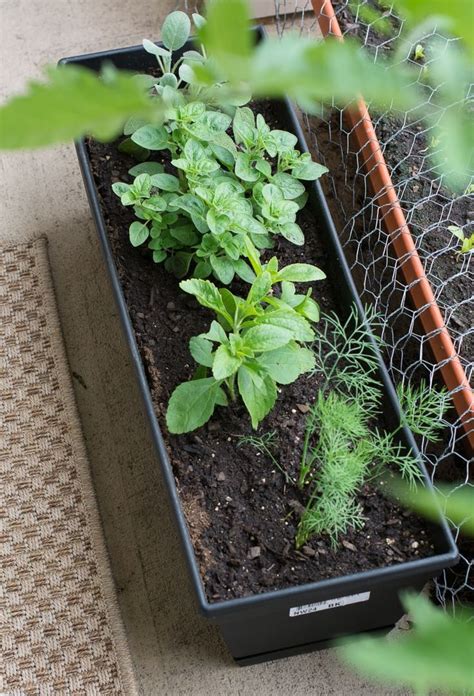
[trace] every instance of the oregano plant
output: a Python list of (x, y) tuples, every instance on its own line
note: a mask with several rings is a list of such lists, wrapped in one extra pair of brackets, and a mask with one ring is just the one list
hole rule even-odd
[[(161, 126), (143, 125), (131, 135), (133, 143), (149, 150), (168, 150), (171, 157), (171, 173), (166, 173), (160, 162), (144, 162), (129, 171), (138, 175), (132, 183), (118, 182), (112, 186), (124, 206), (132, 206), (139, 221), (130, 225), (130, 242), (135, 246), (146, 243), (153, 252), (153, 260), (158, 263), (164, 261), (168, 270), (181, 279), (191, 272), (194, 277), (206, 278), (212, 275), (223, 284), (229, 284), (236, 274), (245, 281), (252, 282), (253, 274), (246, 257), (246, 237), (259, 249), (272, 248), (274, 236), (281, 235), (296, 245), (304, 244), (304, 235), (296, 220), (297, 213), (306, 203), (307, 195), (303, 181), (319, 178), (327, 169), (312, 161), (308, 153), (299, 153), (295, 148), (297, 137), (285, 131), (269, 129), (260, 113), (256, 118), (249, 108), (237, 108), (233, 119), (224, 113), (207, 109), (204, 103), (195, 101), (174, 108), (169, 122)], [(227, 133), (232, 123), (233, 138)], [(173, 225), (180, 229), (174, 234)]]

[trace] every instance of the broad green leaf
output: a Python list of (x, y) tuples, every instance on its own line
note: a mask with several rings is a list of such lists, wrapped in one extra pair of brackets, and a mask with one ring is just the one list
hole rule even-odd
[(175, 192), (179, 191), (180, 184), (178, 178), (172, 175), (164, 173), (157, 173), (151, 177), (152, 185), (156, 187), (165, 191), (171, 192)]
[(149, 235), (149, 231), (146, 224), (136, 221), (130, 225), (129, 230), (129, 236), (130, 242), (132, 246), (137, 247), (144, 243), (148, 239)]
[(291, 264), (280, 270), (277, 277), (278, 281), (305, 282), (317, 281), (326, 278), (325, 272), (313, 265), (302, 263), (297, 263), (295, 264)]
[(220, 345), (216, 350), (212, 367), (213, 376), (217, 380), (222, 380), (227, 378), (236, 372), (241, 364), (241, 359), (237, 358), (236, 356), (232, 355), (227, 345)]
[(167, 72), (163, 74), (160, 79), (160, 85), (164, 86), (168, 86), (172, 88), (173, 89), (177, 89), (178, 85), (178, 80), (176, 76), (172, 73)]
[(234, 221), (232, 228), (236, 231), (243, 232), (250, 235), (266, 235), (266, 230), (265, 226), (254, 218), (249, 215), (241, 214)]
[(434, 607), (425, 596), (405, 596), (404, 603), (414, 622), (414, 628), (406, 635), (392, 641), (364, 638), (348, 644), (341, 648), (344, 659), (354, 666), (362, 673), (380, 681), (412, 688), (418, 694), (440, 693), (453, 694), (472, 693), (473, 677), (472, 652), (469, 648), (474, 644), (474, 618), (471, 612), (467, 613), (458, 609), (454, 617), (439, 607)]
[(248, 302), (254, 304), (259, 302), (270, 292), (272, 285), (272, 279), (271, 274), (267, 271), (265, 271), (255, 279), (250, 289), (248, 296)]
[(275, 350), (288, 343), (293, 337), (291, 330), (279, 325), (266, 324), (254, 326), (247, 330), (243, 338), (245, 346), (255, 352), (263, 352)]
[(164, 48), (155, 44), (149, 40), (145, 39), (142, 42), (143, 48), (149, 53), (158, 57), (170, 57), (170, 52)]
[(186, 42), (189, 37), (191, 26), (189, 17), (183, 12), (179, 11), (176, 11), (169, 14), (164, 21), (162, 28), (162, 42), (169, 50), (174, 51), (182, 47)]
[(250, 155), (240, 152), (237, 156), (235, 160), (235, 174), (240, 178), (245, 181), (253, 182), (258, 180), (259, 174), (252, 165), (253, 161)]
[(229, 225), (230, 221), (229, 217), (226, 215), (219, 214), (215, 209), (211, 208), (207, 213), (206, 217), (206, 221), (210, 229), (213, 234), (219, 235), (223, 233), (229, 229)]
[[(285, 31), (282, 37), (270, 37), (256, 46), (252, 61), (247, 65), (247, 75), (241, 74), (239, 79), (248, 79), (254, 96), (278, 97), (287, 94), (290, 98), (321, 102), (331, 102), (333, 98), (338, 105), (346, 106), (348, 101), (363, 94), (367, 100), (372, 100), (381, 106), (394, 104), (399, 107), (407, 109), (419, 103), (420, 95), (408, 71), (402, 66), (388, 68), (382, 60), (375, 63), (370, 55), (361, 51), (358, 43), (347, 38), (343, 43), (332, 40), (318, 42), (305, 38), (295, 32)], [(314, 80), (315, 73), (319, 79)]]
[(279, 233), (286, 239), (292, 243), (299, 246), (303, 245), (305, 240), (304, 235), (301, 229), (298, 224), (292, 222), (288, 222), (283, 225), (279, 226), (278, 229)]
[(312, 370), (315, 366), (315, 358), (313, 352), (307, 348), (298, 346), (294, 341), (287, 345), (275, 350), (263, 354), (258, 358), (258, 362), (263, 365), (270, 375), (277, 383), (284, 384), (289, 384), (295, 381), (301, 374)]
[(146, 125), (134, 132), (131, 137), (133, 141), (142, 147), (153, 151), (165, 149), (167, 147), (168, 139), (168, 135), (166, 129), (162, 126), (159, 127), (151, 125)]
[(262, 189), (262, 193), (264, 200), (270, 203), (279, 203), (283, 198), (283, 194), (279, 187), (273, 184), (265, 184)]
[(196, 78), (193, 69), (188, 65), (183, 63), (179, 68), (178, 73), (181, 80), (187, 83), (192, 84), (196, 81)]
[(237, 309), (237, 305), (242, 302), (242, 301), (237, 298), (231, 291), (226, 288), (219, 288), (219, 293), (221, 297), (229, 316), (234, 317), (236, 313)]
[(146, 173), (142, 173), (137, 176), (134, 180), (132, 186), (133, 192), (139, 196), (149, 196), (151, 189), (151, 177)]
[(213, 363), (213, 355), (212, 357), (213, 346), (211, 342), (202, 336), (193, 336), (189, 342), (189, 348), (192, 356), (196, 362), (207, 367), (212, 367)]
[(187, 246), (191, 246), (198, 243), (199, 239), (197, 234), (193, 225), (189, 224), (190, 225), (173, 225), (170, 229), (170, 233), (174, 239), (178, 240), (182, 245)]
[(263, 158), (256, 161), (255, 168), (267, 178), (270, 178), (271, 176), (272, 171), (270, 162), (269, 162)]
[(225, 131), (228, 129), (232, 121), (231, 117), (224, 113), (217, 111), (207, 111), (202, 117), (199, 122), (203, 124), (212, 132), (217, 133)]
[(156, 263), (160, 263), (166, 259), (167, 255), (166, 251), (161, 249), (157, 250), (154, 250), (153, 253), (152, 257), (154, 262)]
[(125, 193), (129, 191), (130, 189), (130, 184), (125, 183), (121, 182), (116, 182), (112, 184), (112, 189), (115, 194), (120, 197)]
[(295, 199), (302, 195), (305, 191), (304, 185), (297, 179), (289, 174), (281, 172), (272, 177), (272, 182), (280, 188), (285, 198), (290, 200)]
[(213, 414), (218, 396), (219, 384), (214, 378), (210, 377), (190, 381), (179, 385), (173, 392), (169, 401), (166, 417), (167, 428), (171, 433), (178, 434), (192, 431), (204, 425)]
[(168, 259), (165, 265), (166, 269), (170, 272), (174, 274), (177, 278), (181, 278), (185, 277), (188, 273), (192, 259), (193, 259), (193, 254), (182, 251), (179, 251), (173, 256)]
[(271, 131), (271, 136), (276, 145), (279, 152), (287, 152), (293, 150), (296, 146), (298, 141), (297, 137), (293, 134), (287, 131), (275, 129)]
[(154, 211), (159, 212), (166, 210), (166, 202), (162, 197), (158, 196), (154, 196), (142, 201), (141, 206), (146, 209)]
[(214, 342), (223, 343), (227, 343), (227, 335), (222, 327), (217, 321), (213, 320), (210, 327), (208, 332), (204, 334), (201, 334), (202, 337)]
[(217, 394), (216, 401), (216, 405), (225, 406), (229, 405), (228, 404), (228, 399), (226, 394), (223, 388), (219, 387)]
[(69, 65), (47, 70), (48, 81), (31, 83), (26, 94), (14, 97), (0, 108), (0, 149), (36, 148), (77, 139), (85, 135), (90, 135), (100, 140), (110, 140), (120, 133), (126, 120), (133, 116), (146, 118), (159, 113), (159, 107), (151, 104), (146, 92), (129, 73), (115, 71), (109, 72), (107, 80), (102, 79), (99, 75), (83, 67)]
[(255, 274), (249, 265), (245, 261), (244, 259), (239, 259), (233, 262), (234, 269), (237, 275), (243, 280), (248, 283), (253, 283), (255, 279)]
[(145, 119), (138, 117), (130, 117), (124, 125), (123, 130), (124, 135), (130, 135), (142, 126), (147, 125), (147, 121)]
[(256, 429), (259, 423), (269, 412), (273, 407), (276, 401), (277, 395), (276, 385), (272, 379), (258, 363), (250, 361), (240, 367), (238, 373), (238, 384), (239, 392), (250, 415), (253, 428)]
[(146, 173), (152, 175), (162, 172), (164, 168), (162, 164), (155, 162), (151, 162), (149, 161), (138, 164), (131, 168), (128, 172), (132, 176), (138, 176), (139, 174)]
[(219, 256), (211, 255), (209, 259), (210, 263), (215, 274), (220, 281), (226, 285), (230, 283), (233, 278), (235, 273), (233, 264), (231, 260), (225, 257)]
[(320, 317), (320, 311), (318, 303), (308, 296), (305, 296), (303, 300), (297, 305), (293, 305), (296, 312), (297, 312), (308, 319), (313, 322), (318, 322)]
[(296, 164), (296, 166), (292, 168), (292, 174), (294, 178), (305, 180), (315, 180), (321, 177), (323, 174), (328, 172), (329, 170), (324, 166), (315, 162), (309, 161)]
[(193, 122), (200, 118), (205, 112), (206, 107), (204, 103), (196, 101), (192, 101), (184, 106), (180, 109), (180, 117), (184, 120)]
[(194, 269), (193, 276), (199, 279), (204, 279), (210, 276), (212, 272), (212, 269), (210, 265), (207, 260), (199, 260)]
[(252, 110), (248, 107), (243, 107), (241, 108), (237, 108), (233, 120), (233, 131), (236, 144), (239, 144), (246, 141), (250, 137), (251, 139), (255, 125), (255, 117)]
[(183, 53), (183, 58), (187, 60), (185, 61), (190, 61), (191, 63), (196, 61), (200, 63), (205, 61), (205, 59), (203, 55), (197, 51), (195, 50), (188, 50)]
[(206, 19), (201, 15), (197, 13), (193, 13), (192, 16), (193, 22), (195, 26), (198, 30), (202, 28), (205, 24), (206, 23)]
[(281, 327), (288, 331), (293, 339), (301, 341), (310, 341), (314, 339), (314, 332), (306, 319), (295, 311), (290, 309), (276, 309), (278, 310), (268, 311), (253, 320), (263, 328), (269, 328), (269, 326)]
[(225, 317), (228, 321), (232, 322), (232, 318), (228, 314), (221, 296), (216, 286), (210, 281), (198, 279), (189, 279), (180, 283), (180, 287), (183, 291), (193, 295), (197, 298), (198, 302), (203, 306), (211, 309)]

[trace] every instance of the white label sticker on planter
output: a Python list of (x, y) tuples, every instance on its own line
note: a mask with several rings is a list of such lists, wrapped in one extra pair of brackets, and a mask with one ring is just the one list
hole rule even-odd
[(338, 607), (356, 603), (368, 601), (370, 597), (370, 592), (365, 592), (327, 600), (321, 602), (293, 607), (289, 609), (289, 617), (295, 617), (329, 609), (337, 608)]

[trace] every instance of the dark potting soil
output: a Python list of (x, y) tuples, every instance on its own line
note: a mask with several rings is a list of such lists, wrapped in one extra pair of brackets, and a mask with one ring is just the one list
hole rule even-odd
[[(165, 418), (167, 404), (174, 387), (191, 377), (196, 367), (188, 350), (189, 338), (206, 330), (213, 315), (198, 305), (193, 298), (181, 292), (176, 279), (152, 261), (148, 250), (130, 247), (128, 229), (134, 213), (122, 206), (110, 188), (114, 181), (130, 181), (127, 171), (135, 162), (117, 150), (117, 144), (103, 145), (92, 141), (87, 144), (115, 261), (149, 383), (158, 419), (161, 425), (208, 598), (212, 601), (239, 597), (385, 566), (432, 555), (434, 547), (425, 523), (384, 496), (373, 486), (366, 484), (358, 497), (366, 516), (365, 529), (342, 536), (339, 548), (334, 550), (325, 536), (314, 538), (300, 551), (295, 550), (294, 540), (304, 498), (296, 486), (288, 482), (279, 467), (293, 480), (297, 478), (307, 410), (315, 398), (322, 379), (317, 375), (303, 377), (282, 389), (274, 409), (259, 427), (262, 432), (273, 433), (273, 450), (278, 466), (272, 459), (249, 445), (239, 444), (240, 437), (253, 435), (245, 408), (238, 404), (217, 409), (211, 421), (205, 426), (188, 435), (174, 436), (167, 432)], [(299, 222), (305, 232), (306, 244), (301, 249), (279, 239), (274, 250), (283, 265), (302, 261), (314, 263), (323, 269), (327, 266), (326, 251), (318, 233), (318, 222), (307, 208), (300, 213)], [(328, 280), (313, 284), (313, 294), (325, 312), (337, 309), (337, 281), (336, 277), (333, 288)], [(264, 114), (269, 124), (273, 120), (268, 104)]]

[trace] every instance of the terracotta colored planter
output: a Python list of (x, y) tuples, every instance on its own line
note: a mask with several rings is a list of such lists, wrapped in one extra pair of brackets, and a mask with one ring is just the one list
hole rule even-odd
[[(457, 413), (466, 433), (466, 447), (474, 452), (474, 396), (435, 298), (430, 284), (426, 276), (393, 184), (365, 102), (361, 97), (354, 107), (345, 110), (344, 114), (360, 153), (373, 192), (374, 198), (381, 210), (381, 217), (386, 231), (389, 235), (405, 281), (409, 285), (411, 298), (419, 316), (424, 331), (428, 338), (430, 347), (446, 386), (450, 393)], [(324, 36), (332, 35), (343, 41), (342, 33), (330, 0), (311, 0), (320, 28)]]

